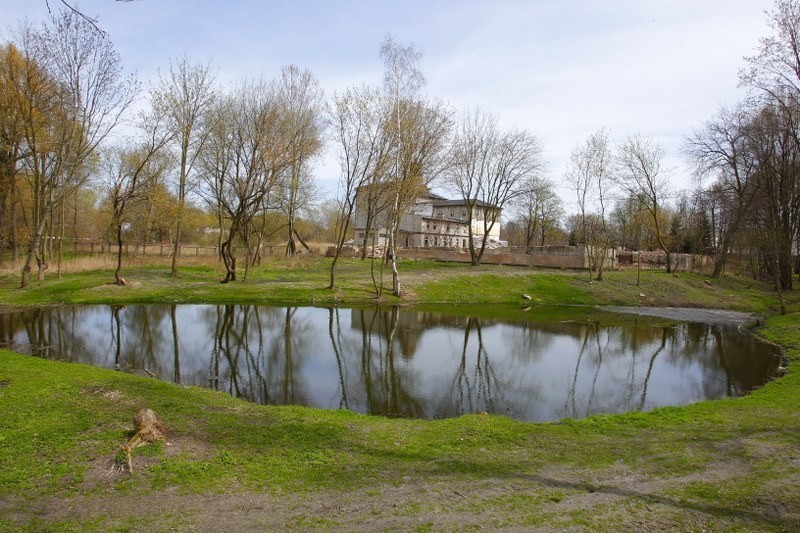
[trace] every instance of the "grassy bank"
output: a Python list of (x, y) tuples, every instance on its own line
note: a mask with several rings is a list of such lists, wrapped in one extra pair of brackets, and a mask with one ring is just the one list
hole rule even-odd
[[(396, 298), (385, 288), (377, 298), (375, 280), (380, 280), (380, 264), (357, 260), (341, 260), (336, 270), (336, 289), (328, 290), (330, 259), (315, 257), (300, 257), (295, 259), (270, 260), (250, 271), (246, 280), (228, 284), (219, 283), (223, 271), (216, 263), (198, 263), (180, 267), (178, 277), (170, 277), (168, 265), (134, 264), (123, 271), (127, 286), (113, 285), (113, 268), (93, 268), (94, 264), (73, 263), (61, 280), (50, 273), (45, 281), (32, 283), (28, 289), (19, 288), (19, 274), (13, 270), (0, 273), (0, 305), (34, 305), (64, 303), (132, 303), (155, 302), (208, 303), (235, 302), (293, 304), (375, 304), (443, 303), (451, 304), (522, 303), (524, 294), (531, 297), (530, 305), (637, 305), (718, 308), (768, 313), (776, 304), (775, 296), (767, 284), (746, 278), (728, 277), (713, 282), (700, 275), (685, 273), (667, 274), (662, 271), (644, 271), (638, 284), (636, 271), (608, 272), (602, 282), (589, 282), (586, 272), (536, 269), (485, 265), (473, 268), (468, 265), (427, 261), (399, 261), (403, 296)], [(390, 271), (383, 272), (384, 286), (391, 286)]]
[[(793, 370), (747, 397), (632, 414), (537, 424), (518, 422), (502, 417), (476, 415), (441, 421), (395, 420), (304, 408), (256, 406), (210, 391), (72, 364), (56, 363), (0, 351), (0, 530), (347, 530), (430, 530), (590, 528), (604, 530), (634, 529), (793, 530), (800, 521), (800, 374)], [(588, 284), (584, 273), (459, 266), (420, 262), (401, 264), (405, 290), (401, 303), (515, 303), (528, 293), (534, 306), (560, 303), (688, 306), (751, 310), (768, 316), (776, 301), (769, 287), (746, 279), (729, 278), (710, 284), (700, 275), (646, 272), (639, 287), (634, 273), (610, 272), (605, 281)], [(98, 269), (69, 273), (63, 280), (48, 279), (23, 292), (12, 275), (0, 279), (0, 303), (7, 305), (165, 301), (197, 302), (374, 303), (368, 265), (348, 260), (339, 273), (340, 288), (326, 292), (326, 262), (310, 260), (295, 264), (275, 263), (251, 271), (249, 281), (221, 287), (214, 266), (186, 266), (176, 280), (161, 266), (140, 266), (127, 272), (128, 287), (109, 286), (111, 271)], [(132, 413), (146, 405), (163, 416), (169, 444), (145, 446), (135, 452), (133, 476), (115, 469), (116, 452), (130, 435)], [(800, 354), (800, 323), (796, 293), (791, 295), (792, 315), (769, 316), (757, 334), (784, 347), (792, 369)]]

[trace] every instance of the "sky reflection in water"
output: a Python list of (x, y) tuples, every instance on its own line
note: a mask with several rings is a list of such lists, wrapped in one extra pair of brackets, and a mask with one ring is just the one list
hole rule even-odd
[(739, 396), (768, 381), (779, 362), (772, 348), (735, 328), (701, 324), (661, 327), (644, 318), (625, 326), (606, 326), (599, 322), (562, 322), (506, 321), (394, 308), (357, 309), (289, 308), (246, 305), (133, 305), (129, 306), (67, 306), (0, 315), (0, 341), (1, 345), (51, 358), (139, 372), (150, 372), (165, 380), (214, 388), (262, 404), (294, 404), (390, 416), (442, 418), (477, 412), (504, 414), (527, 422), (586, 417), (591, 414), (649, 410), (659, 406), (682, 405), (705, 399)]

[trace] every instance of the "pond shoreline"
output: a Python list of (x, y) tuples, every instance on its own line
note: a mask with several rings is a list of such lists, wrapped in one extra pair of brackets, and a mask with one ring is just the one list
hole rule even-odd
[[(744, 397), (631, 413), (545, 423), (518, 422), (507, 417), (479, 414), (444, 420), (411, 420), (359, 415), (348, 411), (254, 405), (215, 391), (80, 365), (48, 361), (0, 350), (0, 530), (228, 530), (431, 531), (459, 529), (526, 530), (582, 529), (603, 530), (712, 530), (789, 531), (800, 523), (800, 415), (800, 375), (794, 368), (800, 355), (799, 292), (785, 293), (789, 315), (777, 316), (775, 294), (768, 284), (728, 275), (711, 282), (699, 274), (648, 272), (638, 281), (636, 271), (606, 272), (602, 283), (588, 283), (584, 272), (459, 267), (420, 262), (404, 264), (404, 298), (384, 297), (384, 303), (448, 305), (514, 303), (530, 306), (529, 314), (550, 305), (582, 305), (586, 323), (592, 316), (637, 304), (684, 315), (694, 305), (709, 320), (708, 309), (733, 309), (765, 317), (754, 335), (784, 349), (789, 371)], [(17, 277), (0, 280), (0, 303), (13, 305), (159, 302), (202, 303), (230, 302), (359, 305), (376, 303), (368, 264), (350, 260), (337, 275), (337, 291), (324, 290), (329, 278), (325, 262), (287, 263), (252, 269), (249, 281), (223, 286), (213, 280), (214, 268), (185, 267), (177, 279), (169, 276), (167, 267), (130, 269), (128, 287), (109, 286), (110, 270), (73, 273), (19, 290)], [(131, 417), (141, 407), (152, 408), (164, 421), (168, 442), (135, 450), (133, 475), (115, 468), (115, 454), (130, 437)], [(631, 313), (656, 312), (647, 307), (629, 307)], [(271, 283), (280, 277), (294, 283)]]
[(598, 306), (599, 309), (615, 312), (662, 318), (684, 322), (696, 322), (714, 325), (724, 325), (735, 326), (741, 329), (761, 324), (762, 318), (754, 313), (716, 309), (707, 309), (683, 307), (644, 307), (622, 306)]

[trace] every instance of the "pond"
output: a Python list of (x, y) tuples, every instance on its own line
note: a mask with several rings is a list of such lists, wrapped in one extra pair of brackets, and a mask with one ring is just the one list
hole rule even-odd
[(433, 419), (483, 412), (502, 414), (528, 422), (584, 417), (592, 414), (630, 412), (745, 394), (769, 380), (779, 363), (775, 349), (732, 326), (697, 323), (678, 323), (655, 318), (631, 317), (613, 320), (599, 318), (567, 320), (537, 319), (520, 311), (501, 313), (505, 318), (470, 316), (410, 308), (373, 308), (359, 309), (238, 305), (133, 305), (125, 306), (64, 306), (0, 313), (0, 346), (48, 358), (140, 373), (181, 384), (207, 386), (260, 404), (309, 406), (379, 415)]

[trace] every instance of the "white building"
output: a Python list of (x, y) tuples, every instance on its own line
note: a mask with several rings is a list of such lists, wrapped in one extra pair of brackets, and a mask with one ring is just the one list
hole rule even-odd
[[(404, 247), (468, 249), (469, 227), (467, 204), (465, 200), (449, 200), (430, 192), (415, 199), (414, 204), (400, 220), (397, 246)], [(373, 242), (379, 246), (385, 243), (388, 232), (388, 208), (374, 216), (366, 243), (369, 247)], [(487, 210), (495, 208), (479, 200), (473, 200), (473, 216), (472, 225), (474, 239), (479, 242), (484, 238), (484, 221)], [(357, 196), (354, 223), (355, 234), (354, 241), (357, 246), (362, 246), (365, 242), (367, 219), (367, 209), (359, 203)], [(488, 241), (499, 241), (500, 231), (499, 212), (497, 221), (488, 233)]]

